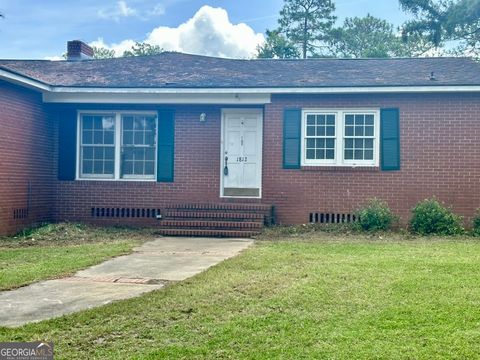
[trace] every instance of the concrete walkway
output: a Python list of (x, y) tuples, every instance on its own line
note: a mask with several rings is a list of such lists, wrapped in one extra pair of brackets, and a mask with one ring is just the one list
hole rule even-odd
[(0, 292), (0, 326), (20, 326), (26, 323), (39, 321), (110, 303), (114, 301), (134, 297), (146, 292), (160, 289), (169, 281), (179, 281), (190, 277), (226, 259), (234, 256), (252, 244), (253, 240), (243, 239), (188, 238), (171, 238), (165, 237), (146, 243), (135, 249), (132, 254), (115, 258), (77, 273), (71, 277), (62, 279), (45, 281), (37, 283), (11, 291)]

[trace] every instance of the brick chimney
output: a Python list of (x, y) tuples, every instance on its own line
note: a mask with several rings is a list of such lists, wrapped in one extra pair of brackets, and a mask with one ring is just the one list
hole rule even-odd
[(67, 61), (79, 61), (93, 59), (93, 50), (90, 46), (83, 42), (79, 40), (67, 41)]

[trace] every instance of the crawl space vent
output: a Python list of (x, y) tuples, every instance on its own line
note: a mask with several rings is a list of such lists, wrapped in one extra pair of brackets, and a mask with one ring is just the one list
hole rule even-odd
[(29, 209), (27, 208), (16, 208), (18, 209), (13, 209), (13, 219), (17, 220), (20, 219), (24, 219), (28, 218), (29, 214)]
[(144, 208), (121, 208), (99, 207), (91, 207), (91, 216), (97, 218), (156, 218), (161, 215), (160, 209)]
[(323, 223), (328, 224), (343, 223), (347, 223), (354, 222), (357, 220), (355, 215), (353, 214), (326, 213), (323, 213), (314, 212), (310, 213), (309, 218), (310, 223)]

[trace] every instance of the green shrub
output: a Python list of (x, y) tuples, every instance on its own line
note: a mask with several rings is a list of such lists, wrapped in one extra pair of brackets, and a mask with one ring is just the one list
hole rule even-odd
[(382, 231), (389, 230), (396, 219), (396, 217), (392, 213), (387, 203), (381, 200), (375, 198), (368, 201), (366, 205), (357, 210), (356, 215), (358, 219), (358, 224), (361, 229), (367, 231)]
[(472, 224), (472, 233), (476, 236), (480, 236), (480, 210), (479, 208), (476, 212), (475, 216), (473, 217)]
[(410, 227), (412, 232), (423, 235), (433, 234), (444, 235), (454, 235), (463, 233), (464, 229), (462, 223), (462, 217), (454, 214), (450, 208), (448, 208), (434, 198), (418, 202), (412, 210), (413, 216), (410, 222)]

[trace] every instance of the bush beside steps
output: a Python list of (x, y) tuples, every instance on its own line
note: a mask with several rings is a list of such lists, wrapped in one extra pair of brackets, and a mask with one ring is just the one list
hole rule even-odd
[(464, 233), (465, 230), (462, 224), (463, 220), (461, 216), (454, 214), (452, 210), (436, 199), (433, 198), (420, 201), (412, 210), (413, 215), (410, 222), (410, 230), (414, 233), (422, 235), (428, 235), (432, 234), (441, 235), (458, 235)]

